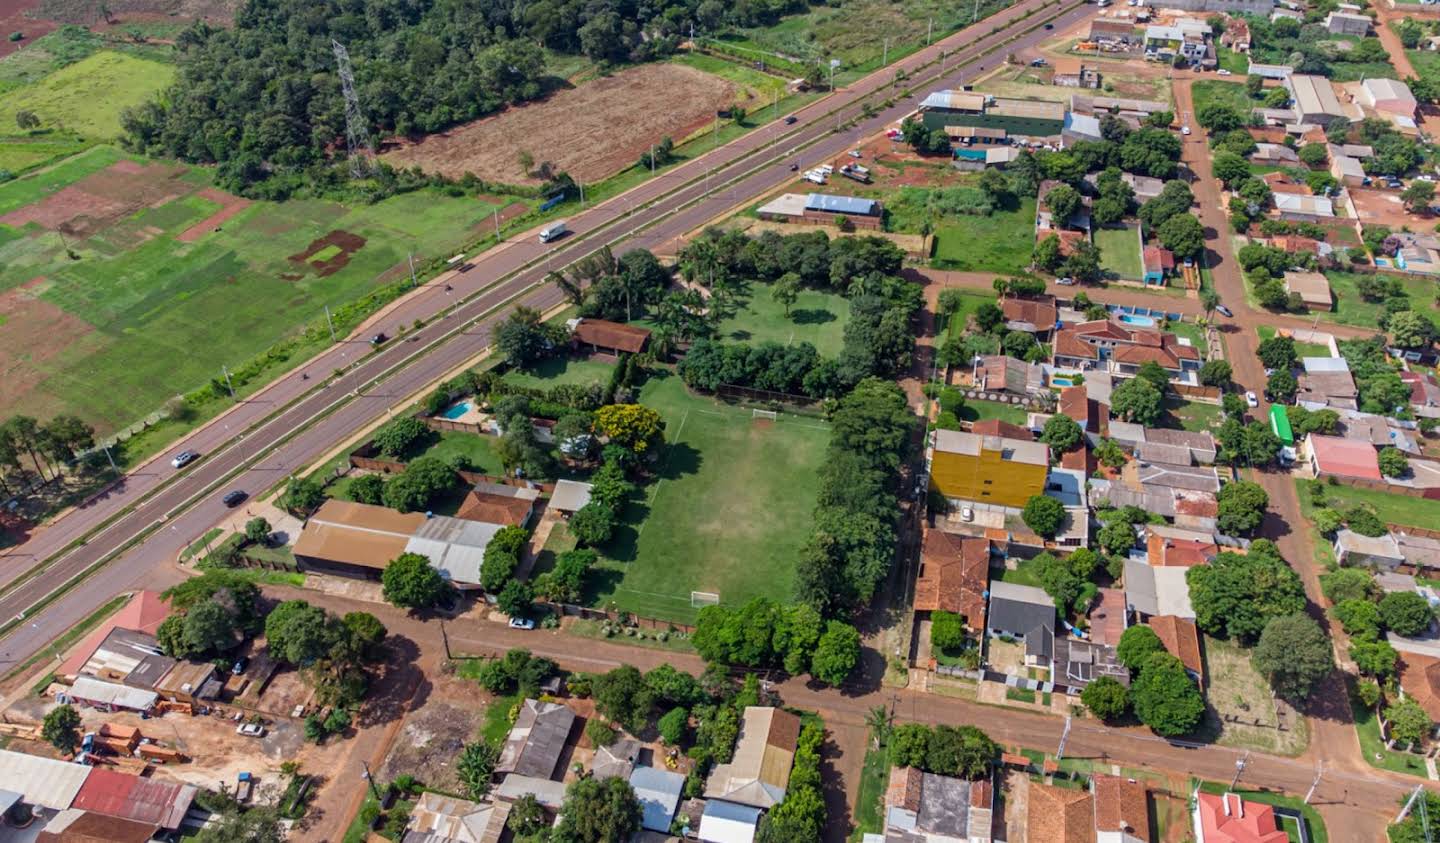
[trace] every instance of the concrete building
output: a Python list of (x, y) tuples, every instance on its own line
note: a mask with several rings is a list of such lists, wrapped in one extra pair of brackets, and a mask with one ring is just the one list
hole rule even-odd
[(1182, 20), (1170, 25), (1152, 25), (1146, 28), (1144, 36), (1144, 50), (1146, 59), (1170, 62), (1180, 55), (1190, 62), (1199, 62), (1205, 58), (1208, 46), (1207, 39), (1211, 32), (1210, 27), (1202, 23)]
[(1335, 218), (1333, 202), (1327, 197), (1290, 193), (1274, 192), (1273, 199), (1278, 217), (1283, 220), (1297, 222), (1316, 222)]
[(1059, 136), (1064, 126), (1066, 109), (1063, 103), (1046, 101), (1002, 98), (971, 92), (944, 90), (933, 92), (923, 100), (918, 111), (926, 128), (943, 130), (953, 126), (973, 126), (1004, 130), (1008, 136), (1037, 137), (1047, 138)]
[(1331, 11), (1323, 21), (1328, 33), (1348, 36), (1363, 37), (1369, 33), (1372, 23), (1371, 19), (1366, 15), (1340, 11)]
[(993, 504), (1022, 509), (1030, 498), (1043, 493), (1049, 469), (1048, 448), (1042, 443), (947, 430), (936, 430), (933, 435), (929, 458), (930, 486), (950, 500)]
[(1362, 82), (1358, 98), (1362, 104), (1384, 115), (1393, 115), (1409, 118), (1415, 117), (1418, 106), (1418, 102), (1406, 83), (1398, 80), (1379, 78), (1367, 78)]
[(1308, 311), (1330, 311), (1333, 307), (1331, 290), (1326, 276), (1318, 272), (1304, 271), (1285, 271), (1284, 276), (1284, 287), (1287, 293), (1298, 294)]

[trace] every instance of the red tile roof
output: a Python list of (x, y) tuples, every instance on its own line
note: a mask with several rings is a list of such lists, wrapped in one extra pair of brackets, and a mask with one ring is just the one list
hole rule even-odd
[(1434, 720), (1440, 720), (1440, 659), (1401, 651), (1397, 665), (1400, 684), (1406, 696), (1416, 701), (1430, 716)]
[(1091, 843), (1094, 839), (1094, 813), (1091, 795), (1088, 791), (1056, 787), (1033, 782), (1029, 789), (1029, 802), (1026, 829), (1026, 839), (1031, 843)]
[(1311, 433), (1309, 437), (1309, 446), (1321, 474), (1368, 479), (1379, 481), (1383, 479), (1378, 466), (1378, 455), (1376, 449), (1368, 442)]
[(1200, 677), (1202, 685), (1204, 680), (1204, 664), (1200, 646), (1199, 633), (1193, 620), (1169, 615), (1158, 615), (1149, 619), (1148, 624), (1170, 653), (1178, 658), (1185, 667)]
[(1001, 308), (1006, 320), (1032, 323), (1041, 331), (1052, 329), (1058, 319), (1058, 310), (1053, 296), (1047, 295), (1033, 298), (1005, 298), (1001, 303)]
[(884, 805), (888, 807), (897, 807), (914, 812), (920, 811), (922, 793), (923, 773), (920, 769), (912, 767), (891, 767)]
[(1147, 539), (1148, 560), (1150, 565), (1160, 567), (1190, 567), (1206, 563), (1219, 552), (1217, 544), (1196, 540), (1168, 538), (1151, 532)]
[(989, 436), (1000, 436), (1006, 438), (1025, 440), (1034, 440), (1034, 435), (1028, 428), (998, 419), (985, 419), (973, 423), (970, 431), (978, 435)]
[(1273, 808), (1268, 805), (1243, 800), (1237, 795), (1229, 792), (1223, 796), (1201, 792), (1198, 796), (1198, 807), (1203, 841), (1207, 843), (1287, 843), (1289, 834), (1279, 829)]
[(1167, 272), (1172, 271), (1175, 265), (1175, 259), (1173, 253), (1166, 249), (1156, 246), (1148, 246), (1143, 250), (1142, 257), (1145, 271)]
[(985, 602), (984, 593), (988, 587), (990, 546), (989, 539), (965, 537), (936, 529), (927, 529), (922, 540), (921, 569), (916, 581), (913, 608), (917, 611), (948, 611), (962, 615), (971, 629), (983, 629)]
[(169, 614), (169, 603), (156, 591), (142, 590), (134, 595), (126, 605), (99, 626), (74, 650), (72, 655), (56, 670), (58, 675), (74, 675), (81, 669), (112, 631), (117, 628), (137, 631), (153, 635), (161, 623)]
[(1297, 182), (1284, 173), (1278, 172), (1265, 173), (1261, 178), (1271, 189), (1273, 193), (1282, 193), (1304, 195), (1312, 194), (1311, 189), (1306, 185)]
[[(1087, 478), (1093, 474), (1098, 465), (1090, 448), (1082, 441), (1081, 446), (1061, 454), (1060, 464), (1061, 468), (1082, 472)], [(1093, 405), (1097, 402), (1089, 402)]]
[(1124, 590), (1115, 588), (1101, 588), (1098, 593), (1098, 600), (1089, 615), (1092, 642), (1100, 645), (1117, 646), (1120, 638), (1126, 626), (1126, 606)]
[(1093, 345), (1081, 339), (1075, 331), (1063, 329), (1055, 333), (1053, 348), (1053, 355), (1092, 360), (1099, 360), (1099, 350)]
[(642, 350), (650, 335), (649, 330), (635, 326), (603, 320), (585, 318), (579, 321), (573, 332), (574, 338), (584, 343), (594, 345), (601, 348), (630, 353), (637, 353)]
[(139, 777), (96, 767), (85, 780), (72, 803), (72, 808), (158, 825), (168, 829), (178, 829), (195, 796), (196, 787)]
[(1100, 832), (1124, 832), (1144, 841), (1152, 839), (1149, 821), (1148, 790), (1145, 785), (1135, 780), (1108, 775), (1096, 775), (1093, 780), (1095, 811), (1095, 831)]
[(466, 496), (455, 514), (456, 518), (506, 526), (523, 524), (530, 516), (536, 503), (533, 499), (493, 494), (472, 489)]

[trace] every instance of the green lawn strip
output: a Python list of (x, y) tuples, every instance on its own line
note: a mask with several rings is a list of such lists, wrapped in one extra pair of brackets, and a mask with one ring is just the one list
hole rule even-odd
[(1141, 256), (1138, 235), (1132, 227), (1104, 227), (1095, 229), (1093, 235), (1095, 244), (1099, 250), (1102, 267), (1121, 279), (1135, 281), (1141, 280), (1142, 274)]
[(1406, 54), (1419, 77), (1434, 82), (1440, 82), (1440, 54), (1424, 50), (1408, 49)]
[(1246, 55), (1225, 47), (1217, 47), (1217, 59), (1219, 68), (1227, 70), (1233, 74), (1243, 76), (1248, 73), (1249, 60)]
[[(1331, 353), (1328, 346), (1316, 343), (1294, 341), (1294, 345), (1297, 355), (1302, 358), (1307, 357), (1330, 357)], [(1257, 333), (1261, 341), (1272, 338), (1276, 335), (1276, 330), (1270, 326), (1257, 326)]]
[(1035, 198), (1027, 197), (1012, 211), (996, 211), (987, 216), (962, 216), (947, 218), (934, 226), (935, 250), (932, 265), (937, 268), (968, 271), (1021, 272), (1028, 266), (1034, 247), (1034, 222), (1036, 203)]
[(563, 628), (566, 633), (590, 640), (602, 640), (614, 643), (650, 649), (679, 653), (695, 653), (695, 648), (688, 638), (680, 638), (671, 632), (665, 641), (661, 641), (654, 637), (655, 633), (665, 631), (648, 629), (638, 630), (644, 633), (645, 637), (620, 633), (606, 636), (603, 631), (603, 624), (597, 620), (577, 619), (566, 624)]
[[(479, 736), (487, 743), (497, 747), (503, 743), (511, 729), (510, 710), (520, 702), (518, 694), (497, 696), (486, 706)], [(467, 663), (478, 665), (480, 662), (472, 661)]]
[(1001, 581), (1016, 584), (1043, 587), (1031, 559), (1022, 559), (1017, 562), (1016, 568), (1012, 569), (1008, 567), (992, 569), (992, 577), (998, 577)]
[(1028, 411), (1024, 405), (1018, 405), (980, 400), (967, 400), (957, 414), (959, 420), (971, 422), (992, 419), (997, 419), (1024, 426), (1027, 421)]
[(643, 616), (690, 623), (699, 611), (691, 606), (690, 591), (718, 592), (725, 603), (738, 604), (756, 596), (788, 595), (796, 558), (811, 529), (811, 518), (817, 497), (818, 473), (829, 438), (829, 428), (820, 420), (784, 415), (778, 422), (762, 426), (753, 422), (750, 410), (689, 394), (677, 376), (658, 372), (642, 388), (638, 401), (659, 411), (666, 425), (666, 449), (659, 459), (657, 479), (640, 488), (622, 514), (622, 521), (586, 586), (589, 605), (614, 605)]
[(1034, 703), (1036, 700), (1036, 694), (1034, 690), (1014, 687), (1006, 687), (1006, 698), (1009, 700), (1028, 703)]
[[(1322, 311), (1317, 314), (1321, 321), (1361, 327), (1376, 327), (1385, 309), (1383, 302), (1368, 302), (1361, 299), (1356, 284), (1359, 274), (1340, 271), (1326, 271), (1325, 275), (1329, 280), (1335, 303), (1335, 310), (1330, 312)], [(1397, 279), (1409, 297), (1412, 305), (1418, 311), (1433, 311), (1434, 283), (1425, 279), (1391, 275), (1387, 277)]]
[(1374, 767), (1392, 772), (1428, 778), (1428, 771), (1423, 756), (1407, 752), (1388, 749), (1381, 735), (1378, 717), (1372, 710), (1360, 705), (1356, 705), (1352, 699), (1351, 707), (1362, 754), (1367, 763)]
[[(1234, 792), (1246, 800), (1301, 812), (1307, 823), (1310, 843), (1328, 843), (1328, 835), (1322, 818), (1315, 808), (1304, 803), (1300, 798), (1271, 792), (1241, 789), (1230, 791), (1225, 784), (1214, 782), (1202, 782), (1199, 787), (1203, 792), (1217, 795), (1229, 792)], [(1294, 823), (1287, 819), (1282, 822), (1292, 841), (1300, 840), (1294, 829)]]
[(521, 386), (546, 389), (562, 384), (607, 384), (615, 364), (603, 361), (574, 358), (564, 354), (543, 359), (527, 369), (509, 369), (503, 376), (503, 380)]
[(889, 778), (890, 768), (888, 746), (876, 747), (872, 741), (867, 741), (867, 750), (864, 758), (854, 812), (854, 828), (849, 838), (853, 843), (862, 840), (866, 833), (881, 834), (885, 827), (883, 801)]
[[(4, 678), (9, 679), (23, 672), (46, 658), (58, 658), (72, 645), (125, 605), (131, 599), (131, 595), (122, 594), (111, 599), (51, 642), (49, 647), (7, 672)], [(53, 673), (43, 678), (33, 689), (37, 694), (43, 691), (53, 679)]]
[[(1306, 488), (1308, 481), (1297, 478), (1294, 482), (1302, 516), (1305, 525), (1304, 530), (1307, 535), (1308, 542), (1312, 550), (1312, 560), (1320, 570), (1330, 570), (1336, 565), (1331, 544), (1313, 528), (1316, 507), (1312, 505), (1310, 496)], [(1327, 486), (1327, 499), (1329, 496), (1328, 492), (1338, 487)]]
[(371, 830), (363, 819), (368, 807), (372, 805), (379, 809), (379, 803), (367, 787), (365, 796), (360, 809), (352, 819), (343, 836), (342, 843), (365, 843), (371, 837)]
[[(1357, 504), (1368, 504), (1374, 508), (1382, 521), (1407, 526), (1427, 528), (1440, 522), (1440, 501), (1387, 493), (1381, 491), (1358, 488), (1342, 484), (1325, 486), (1326, 505), (1342, 511)], [(1302, 488), (1300, 496), (1303, 504), (1308, 503), (1308, 496)]]
[(198, 539), (183, 550), (179, 556), (180, 561), (187, 562), (201, 553), (209, 546), (213, 545), (215, 541), (223, 532), (222, 528), (216, 527), (207, 531)]

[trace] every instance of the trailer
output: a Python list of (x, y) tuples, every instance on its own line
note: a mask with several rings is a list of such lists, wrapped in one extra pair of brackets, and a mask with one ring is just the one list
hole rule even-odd
[(853, 167), (847, 165), (840, 169), (841, 175), (861, 183), (868, 184), (871, 180), (869, 174), (861, 168)]
[(570, 231), (569, 230), (565, 221), (559, 221), (546, 226), (539, 233), (539, 243), (548, 243), (561, 237)]

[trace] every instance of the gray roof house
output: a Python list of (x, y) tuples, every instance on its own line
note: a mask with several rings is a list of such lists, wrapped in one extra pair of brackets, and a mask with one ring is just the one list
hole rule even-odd
[(884, 843), (938, 843), (963, 840), (967, 843), (988, 843), (992, 838), (993, 810), (993, 785), (986, 779), (973, 781), (923, 772), (915, 768), (892, 767), (885, 797)]
[(986, 625), (992, 635), (1007, 635), (1024, 641), (1027, 661), (1032, 660), (1047, 664), (1053, 656), (1054, 632), (1056, 621), (1054, 600), (1043, 590), (1036, 587), (998, 581), (992, 581)]
[(638, 767), (628, 779), (642, 808), (642, 827), (647, 830), (668, 834), (684, 789), (685, 775), (652, 767)]
[(1189, 619), (1195, 619), (1195, 612), (1191, 604), (1186, 576), (1187, 567), (1155, 567), (1140, 559), (1126, 558), (1124, 565), (1124, 583), (1127, 607), (1143, 616), (1171, 615)]
[(1392, 568), (1403, 563), (1405, 559), (1394, 537), (1388, 533), (1377, 537), (1366, 536), (1347, 529), (1339, 529), (1336, 534), (1334, 549), (1336, 559), (1339, 564), (1350, 566), (1377, 566)]
[(1144, 486), (1159, 486), (1178, 489), (1206, 492), (1219, 492), (1220, 484), (1218, 473), (1213, 467), (1142, 462), (1137, 462), (1137, 474), (1139, 482)]
[(569, 734), (576, 718), (574, 712), (564, 705), (527, 699), (521, 705), (515, 722), (503, 747), (495, 767), (495, 772), (547, 779), (553, 776), (565, 748)]

